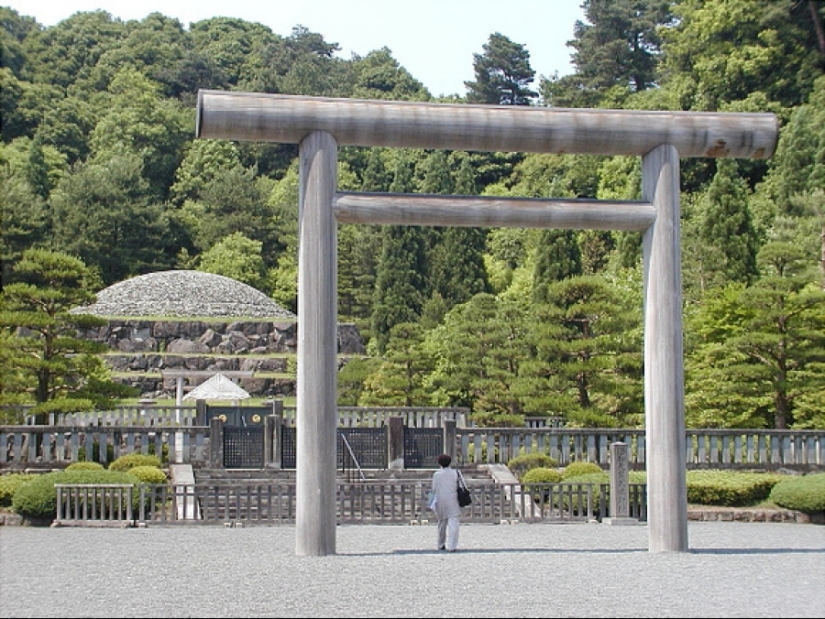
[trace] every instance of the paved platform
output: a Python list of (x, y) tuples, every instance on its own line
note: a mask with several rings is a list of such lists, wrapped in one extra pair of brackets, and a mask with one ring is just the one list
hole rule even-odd
[(821, 617), (825, 606), (825, 525), (789, 523), (690, 522), (688, 553), (650, 553), (647, 525), (563, 524), (461, 525), (458, 553), (435, 551), (436, 526), (358, 525), (337, 527), (335, 555), (317, 557), (296, 557), (294, 526), (236, 528), (175, 526), (124, 529), (0, 527), (0, 617), (629, 617)]

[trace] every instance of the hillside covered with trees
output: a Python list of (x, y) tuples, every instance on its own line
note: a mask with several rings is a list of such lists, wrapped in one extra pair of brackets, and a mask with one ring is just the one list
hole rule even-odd
[[(124, 21), (103, 11), (80, 12), (50, 28), (6, 7), (0, 7), (2, 62), (0, 69), (0, 206), (2, 210), (2, 290), (0, 310), (0, 404), (78, 398), (100, 407), (106, 379), (99, 365), (36, 354), (17, 327), (39, 325), (41, 351), (46, 330), (69, 338), (67, 329), (41, 327), (78, 323), (67, 312), (79, 298), (130, 277), (167, 269), (197, 269), (231, 277), (257, 288), (291, 311), (297, 311), (297, 145), (193, 139), (197, 90), (212, 89), (387, 100), (436, 101), (429, 91), (391, 56), (392, 41), (362, 57), (339, 58), (337, 44), (299, 25), (285, 38), (261, 24), (221, 17), (185, 25), (156, 12), (139, 21)], [(692, 159), (682, 160), (682, 271), (685, 325), (686, 421), (692, 427), (825, 428), (825, 3), (813, 0), (583, 0), (586, 21), (578, 22), (570, 42), (574, 74), (538, 78), (528, 50), (499, 31), (480, 41), (466, 93), (437, 100), (461, 104), (693, 111), (772, 112), (781, 120), (778, 149), (770, 160)], [(349, 360), (338, 376), (340, 404), (468, 405), (479, 423), (510, 426), (526, 415), (561, 416), (572, 426), (643, 426), (641, 235), (628, 232), (339, 225), (339, 320), (359, 326), (370, 355)], [(344, 147), (339, 150), (339, 190), (499, 196), (640, 199), (639, 158)], [(63, 338), (64, 352), (80, 345)], [(43, 294), (43, 286), (64, 294)]]

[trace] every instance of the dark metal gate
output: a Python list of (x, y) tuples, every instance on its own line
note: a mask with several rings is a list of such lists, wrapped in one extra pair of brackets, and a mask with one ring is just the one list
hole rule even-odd
[(223, 422), (223, 467), (229, 469), (260, 469), (265, 467), (264, 450), (264, 417), (272, 411), (267, 407), (215, 406), (208, 406), (206, 410), (207, 423), (211, 423), (211, 418), (220, 418)]
[(443, 441), (443, 430), (439, 428), (426, 428), (404, 427), (404, 467), (409, 469), (420, 468), (438, 468), (437, 457), (444, 452)]
[[(344, 441), (346, 440), (359, 466), (368, 469), (387, 469), (387, 431), (385, 427), (376, 427), (374, 428), (341, 428), (337, 429), (336, 448), (336, 468), (340, 469), (344, 467), (344, 456), (348, 451)], [(281, 464), (284, 469), (291, 469), (296, 467), (296, 439), (297, 431), (295, 427), (284, 427), (281, 436)]]
[(348, 444), (358, 466), (363, 469), (386, 469), (388, 456), (387, 437), (387, 427), (338, 428), (337, 440), (336, 468), (344, 468), (344, 459)]

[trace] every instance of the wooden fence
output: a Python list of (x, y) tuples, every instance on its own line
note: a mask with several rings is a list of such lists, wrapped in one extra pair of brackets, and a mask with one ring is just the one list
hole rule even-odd
[[(618, 441), (627, 445), (630, 467), (636, 470), (643, 470), (646, 460), (646, 437), (644, 429), (532, 428), (466, 428), (457, 430), (460, 447), (460, 461), (464, 463), (506, 463), (511, 459), (524, 453), (544, 453), (554, 458), (563, 466), (574, 461), (594, 462), (606, 468), (609, 463), (609, 445)], [(691, 468), (753, 468), (771, 470), (784, 467), (807, 470), (825, 470), (825, 430), (686, 429), (686, 467)]]
[[(78, 427), (99, 426), (185, 426), (208, 425), (206, 417), (207, 405), (200, 412), (198, 406), (131, 405), (120, 406), (113, 410), (69, 413), (51, 413), (46, 416), (45, 425)], [(389, 417), (401, 417), (406, 427), (443, 427), (444, 420), (453, 420), (461, 427), (469, 427), (473, 425), (469, 418), (469, 410), (464, 407), (402, 407), (338, 406), (339, 427), (379, 427), (385, 425)], [(239, 411), (269, 409), (275, 414), (279, 414), (286, 425), (294, 426), (296, 419), (296, 406), (282, 406), (278, 405), (251, 407), (244, 406), (230, 407)], [(36, 425), (34, 415), (25, 415), (26, 425)], [(531, 425), (542, 423), (535, 418), (531, 418)], [(553, 423), (557, 423), (557, 418), (548, 418)]]
[[(233, 526), (295, 524), (296, 502), (296, 486), (294, 480), (266, 481), (213, 482), (186, 484), (142, 484), (136, 487), (125, 484), (57, 484), (57, 514), (53, 526), (134, 526), (196, 524)], [(462, 522), (491, 524), (589, 522), (609, 517), (609, 484), (573, 483), (538, 483), (528, 485), (476, 480), (467, 480), (474, 502), (462, 510)], [(427, 524), (436, 520), (426, 506), (430, 480), (368, 480), (359, 482), (339, 482), (337, 486), (337, 523), (344, 524)], [(646, 496), (644, 484), (630, 484), (629, 516), (646, 522)]]
[[(123, 426), (0, 426), (0, 468), (60, 468), (72, 462), (95, 460), (105, 464), (122, 455), (131, 453), (160, 454), (164, 463), (185, 463), (205, 467), (209, 461), (210, 426)], [(469, 428), (457, 426), (456, 431), (456, 462), (460, 464), (506, 464), (515, 457), (527, 453), (541, 453), (555, 458), (561, 467), (575, 461), (594, 462), (606, 468), (609, 463), (609, 445), (615, 442), (626, 443), (630, 469), (644, 470), (646, 461), (646, 438), (644, 430), (632, 429), (514, 428)], [(768, 470), (786, 468), (807, 471), (825, 470), (825, 430), (686, 429), (687, 452), (686, 467), (691, 468), (734, 468)]]

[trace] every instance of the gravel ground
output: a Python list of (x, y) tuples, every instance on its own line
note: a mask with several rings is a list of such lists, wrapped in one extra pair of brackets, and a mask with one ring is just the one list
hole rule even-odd
[(231, 528), (170, 526), (127, 529), (0, 527), (0, 617), (609, 617), (822, 617), (825, 610), (825, 526), (781, 523), (690, 522), (687, 553), (650, 553), (646, 525), (566, 524), (462, 525), (458, 553), (435, 552), (435, 526), (358, 525), (337, 527), (336, 554), (318, 557), (295, 556), (295, 526)]

